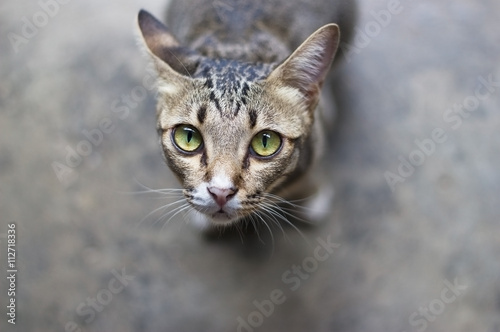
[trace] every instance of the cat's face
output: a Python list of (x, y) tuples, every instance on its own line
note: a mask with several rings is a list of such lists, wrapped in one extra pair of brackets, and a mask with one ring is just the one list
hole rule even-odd
[(305, 165), (303, 158), (310, 158), (313, 147), (305, 143), (310, 136), (320, 87), (326, 71), (330, 65), (335, 48), (323, 45), (326, 39), (336, 32), (334, 27), (316, 37), (317, 41), (306, 47), (300, 47), (284, 64), (254, 65), (231, 60), (209, 59), (188, 53), (181, 65), (177, 62), (182, 56), (182, 52), (175, 55), (172, 63), (172, 48), (165, 52), (165, 45), (158, 46), (158, 40), (162, 38), (162, 43), (178, 43), (166, 30), (153, 30), (159, 23), (144, 15), (139, 21), (147, 45), (153, 55), (159, 74), (158, 128), (161, 143), (167, 163), (183, 185), (184, 195), (193, 208), (215, 224), (228, 224), (264, 208), (271, 198), (270, 194), (303, 173), (303, 169), (298, 169), (298, 164)]
[[(234, 75), (231, 69), (218, 67), (216, 73), (205, 73), (206, 77), (189, 79), (169, 87), (160, 85), (160, 95), (158, 107), (158, 123), (162, 145), (168, 165), (174, 171), (184, 187), (186, 199), (198, 211), (208, 216), (214, 221), (220, 223), (230, 222), (252, 213), (262, 206), (266, 193), (272, 192), (294, 172), (301, 153), (303, 139), (308, 136), (313, 119), (312, 114), (301, 100), (301, 95), (284, 87), (277, 87), (264, 79), (249, 82), (247, 77)], [(213, 76), (225, 70), (231, 77), (231, 82), (224, 83)], [(233, 91), (234, 85), (245, 86), (244, 91)], [(226, 66), (243, 66), (234, 62), (225, 62)]]

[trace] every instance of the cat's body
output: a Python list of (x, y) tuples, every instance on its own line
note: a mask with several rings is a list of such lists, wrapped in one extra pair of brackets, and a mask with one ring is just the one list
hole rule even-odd
[(286, 58), (317, 29), (329, 23), (335, 23), (339, 25), (342, 39), (349, 39), (354, 12), (354, 0), (207, 0), (191, 0), (189, 1), (172, 1), (167, 14), (167, 24), (173, 35), (180, 41), (183, 46), (189, 46), (201, 53), (212, 58), (229, 58), (246, 62), (280, 63)]
[(270, 211), (278, 200), (275, 195), (286, 198), (310, 195), (308, 174), (323, 150), (323, 118), (330, 116), (334, 109), (333, 103), (320, 100), (321, 90), (339, 43), (339, 27), (347, 39), (351, 31), (354, 13), (353, 1), (261, 0), (227, 0), (219, 1), (205, 0), (179, 1), (173, 0), (168, 15), (169, 30), (144, 10), (139, 15), (139, 23), (144, 39), (156, 65), (159, 75), (158, 129), (167, 163), (184, 186), (184, 195), (204, 224), (225, 225), (261, 213), (276, 219), (275, 211)]

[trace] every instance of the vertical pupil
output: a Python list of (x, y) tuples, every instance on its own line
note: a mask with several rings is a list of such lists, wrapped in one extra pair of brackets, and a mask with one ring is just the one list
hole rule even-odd
[(193, 137), (193, 133), (192, 131), (187, 129), (187, 142), (190, 143)]
[(266, 148), (267, 148), (267, 147), (269, 136), (268, 134), (263, 134), (262, 141), (263, 147)]

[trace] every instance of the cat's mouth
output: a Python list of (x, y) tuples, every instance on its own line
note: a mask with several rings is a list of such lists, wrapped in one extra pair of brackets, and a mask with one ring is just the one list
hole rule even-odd
[(228, 225), (238, 220), (239, 216), (237, 210), (230, 208), (225, 207), (221, 208), (219, 207), (215, 209), (211, 209), (204, 206), (200, 206), (190, 201), (191, 204), (197, 212), (206, 217), (211, 223), (219, 225)]

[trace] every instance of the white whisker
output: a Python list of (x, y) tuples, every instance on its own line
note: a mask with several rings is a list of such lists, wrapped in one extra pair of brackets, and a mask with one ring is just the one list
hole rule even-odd
[(262, 206), (262, 210), (261, 212), (275, 224), (281, 231), (285, 240), (290, 241), (283, 227), (279, 221), (268, 209), (271, 209), (267, 206)]
[[(177, 212), (174, 213), (162, 226), (160, 232), (162, 232), (164, 227), (177, 215), (182, 212), (188, 209), (192, 208), (190, 204), (188, 203), (185, 204), (181, 206), (182, 207), (177, 208)], [(173, 212), (172, 210), (171, 212)]]
[(272, 243), (272, 247), (271, 256), (273, 256), (275, 248), (275, 242), (273, 233), (267, 222), (265, 220), (260, 214), (257, 214), (257, 215), (264, 224), (268, 230), (270, 234)]
[[(276, 195), (267, 194), (263, 198), (267, 198), (266, 196), (272, 197), (272, 199), (268, 199), (263, 203), (268, 206), (272, 204), (273, 208), (276, 209), (285, 215), (292, 218), (307, 224), (313, 224), (310, 222), (298, 216), (305, 213), (311, 211), (311, 209), (300, 205), (294, 204)], [(281, 205), (290, 205), (290, 208)]]
[(289, 201), (279, 196), (272, 194), (268, 193), (264, 193), (264, 198), (266, 198), (273, 202), (274, 201), (279, 202), (277, 203), (282, 204), (285, 206), (290, 206), (290, 208), (280, 207), (283, 209), (289, 210), (293, 212), (302, 211), (309, 212), (310, 208), (300, 204), (296, 204), (296, 203), (305, 202), (310, 198), (299, 199), (297, 200)]
[(185, 189), (175, 188), (153, 189), (140, 182), (136, 179), (134, 179), (137, 184), (142, 188), (145, 190), (136, 191), (124, 192), (120, 192), (123, 194), (149, 194), (147, 193), (160, 194), (161, 196), (174, 195), (178, 195), (178, 196), (182, 195), (182, 194), (184, 190)]
[(268, 213), (269, 213), (280, 220), (282, 220), (293, 228), (309, 245), (309, 241), (302, 231), (286, 218), (287, 217), (281, 213), (285, 212), (281, 210), (279, 206), (272, 202), (263, 202), (261, 208), (262, 209)]
[(255, 220), (254, 217), (254, 215), (250, 215), (249, 218), (249, 219), (255, 230), (257, 234), (259, 240), (262, 244), (266, 244), (265, 243), (261, 237)]
[[(140, 227), (143, 222), (149, 217), (155, 213), (169, 208), (173, 206), (174, 205), (184, 202), (185, 202), (185, 198), (182, 198), (178, 200), (167, 204), (166, 204), (155, 209), (149, 213), (144, 217), (141, 220), (136, 226), (136, 228)], [(153, 225), (157, 223), (155, 221), (155, 223)]]
[(156, 220), (153, 224), (152, 227), (154, 227), (159, 221), (163, 220), (169, 216), (169, 215), (173, 214), (182, 209), (186, 206), (189, 205), (187, 202), (183, 202), (183, 204), (179, 206), (178, 206), (171, 210), (163, 214), (159, 217)]

